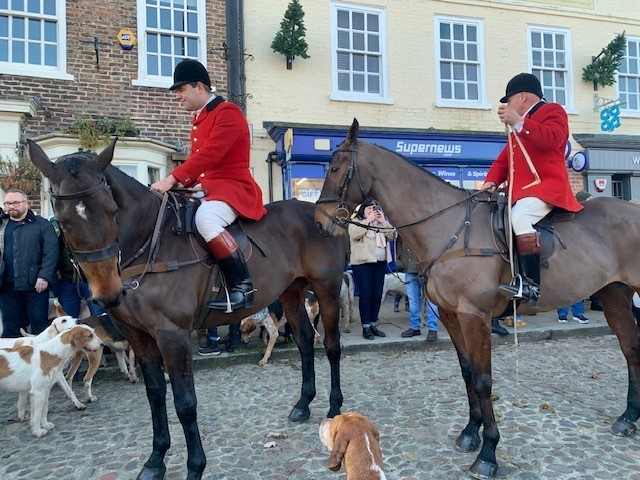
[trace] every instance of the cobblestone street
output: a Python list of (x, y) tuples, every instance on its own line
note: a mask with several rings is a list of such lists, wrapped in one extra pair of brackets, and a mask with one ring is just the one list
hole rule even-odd
[[(610, 424), (625, 410), (627, 379), (626, 365), (614, 335), (590, 337), (494, 346), (494, 405), (502, 438), (498, 447), (499, 479), (530, 480), (575, 479), (640, 480), (640, 442), (638, 437), (620, 438), (609, 433)], [(208, 461), (204, 478), (220, 480), (344, 480), (344, 471), (332, 473), (325, 466), (328, 456), (318, 437), (318, 425), (328, 409), (329, 366), (321, 352), (316, 355), (318, 395), (312, 405), (312, 417), (306, 425), (292, 425), (286, 419), (300, 389), (299, 361), (284, 359), (275, 351), (270, 363), (263, 368), (251, 363), (232, 365), (212, 362), (196, 371), (199, 423)], [(454, 440), (466, 423), (468, 412), (465, 389), (452, 345), (437, 349), (421, 351), (403, 349), (381, 352), (369, 351), (345, 356), (342, 361), (343, 411), (358, 411), (368, 416), (379, 427), (387, 477), (391, 480), (468, 479), (464, 471), (474, 461), (476, 454), (463, 454), (453, 448)], [(52, 391), (49, 418), (57, 427), (42, 439), (32, 437), (27, 424), (16, 421), (16, 394), (0, 393), (0, 479), (89, 479), (112, 480), (134, 479), (151, 450), (151, 422), (144, 386), (113, 378), (95, 378), (94, 391), (99, 400), (77, 413), (57, 386)], [(169, 413), (173, 444), (167, 456), (167, 479), (183, 479), (186, 475), (186, 452), (182, 430), (170, 402)], [(73, 388), (82, 401), (81, 384), (76, 381)], [(264, 448), (269, 440), (277, 443), (274, 448)], [(285, 438), (271, 438), (270, 434), (283, 434)]]

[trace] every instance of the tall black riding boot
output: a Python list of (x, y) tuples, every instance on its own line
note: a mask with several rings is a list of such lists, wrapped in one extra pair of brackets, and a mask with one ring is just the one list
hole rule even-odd
[(206, 244), (218, 262), (219, 267), (227, 282), (228, 298), (220, 300), (214, 300), (208, 303), (208, 307), (212, 309), (224, 310), (228, 313), (239, 308), (253, 308), (253, 295), (254, 289), (252, 283), (244, 258), (237, 245), (233, 236), (225, 230)]
[(521, 269), (522, 283), (516, 277), (510, 285), (499, 285), (499, 292), (510, 300), (519, 300), (523, 303), (527, 303), (532, 306), (535, 306), (540, 294), (540, 250), (541, 252), (539, 232), (520, 235), (516, 237), (516, 241), (519, 261)]

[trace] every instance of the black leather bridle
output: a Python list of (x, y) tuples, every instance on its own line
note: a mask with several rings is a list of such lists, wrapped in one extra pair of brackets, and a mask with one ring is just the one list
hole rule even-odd
[[(120, 252), (120, 247), (117, 241), (114, 243), (100, 249), (86, 251), (72, 250), (71, 251), (75, 260), (79, 262), (86, 263), (101, 261), (115, 256), (119, 256)], [(105, 178), (103, 176), (98, 184), (85, 190), (68, 194), (54, 193), (51, 188), (50, 193), (51, 197), (60, 200), (71, 200), (86, 197), (104, 188), (108, 188), (108, 184)]]
[(316, 201), (316, 205), (327, 203), (338, 203), (335, 213), (331, 216), (322, 208), (317, 208), (335, 224), (343, 226), (349, 219), (351, 213), (345, 201), (351, 180), (355, 175), (361, 192), (362, 202), (365, 198), (363, 185), (359, 173), (356, 161), (358, 150), (357, 139), (350, 148), (338, 148), (333, 153), (334, 158), (338, 153), (350, 153), (350, 158), (346, 173), (339, 188), (339, 196), (327, 198), (321, 198)]

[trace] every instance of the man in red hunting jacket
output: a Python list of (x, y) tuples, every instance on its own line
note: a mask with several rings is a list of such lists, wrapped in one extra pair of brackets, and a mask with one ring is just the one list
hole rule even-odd
[[(565, 163), (565, 151), (569, 135), (568, 119), (564, 108), (556, 103), (546, 103), (543, 99), (542, 89), (538, 78), (531, 74), (522, 73), (512, 78), (507, 85), (505, 96), (500, 99), (501, 105), (498, 110), (499, 119), (509, 127), (509, 135), (517, 136), (526, 150), (541, 180), (538, 185), (529, 186), (535, 179), (516, 138), (512, 137), (514, 173), (512, 195), (512, 224), (523, 277), (521, 281), (499, 287), (500, 292), (509, 298), (535, 305), (539, 296), (540, 280), (540, 238), (533, 225), (549, 213), (554, 206), (576, 213), (583, 208), (576, 200), (570, 186)], [(507, 144), (489, 169), (484, 187), (493, 190), (509, 178), (509, 145)]]
[[(230, 286), (229, 291), (229, 303), (232, 310), (243, 307), (253, 308), (253, 286), (243, 255), (232, 236), (224, 229), (239, 216), (258, 221), (266, 212), (262, 200), (262, 192), (251, 175), (249, 168), (250, 142), (247, 122), (239, 107), (219, 96), (215, 96), (207, 70), (202, 64), (195, 60), (185, 59), (176, 66), (174, 73), (174, 84), (170, 87), (185, 110), (194, 113), (191, 132), (191, 155), (184, 163), (174, 169), (168, 177), (152, 184), (151, 189), (163, 194), (176, 184), (188, 187), (200, 183), (206, 195), (196, 213), (195, 220), (198, 231), (202, 235)], [(227, 310), (227, 300), (209, 302), (209, 308)]]

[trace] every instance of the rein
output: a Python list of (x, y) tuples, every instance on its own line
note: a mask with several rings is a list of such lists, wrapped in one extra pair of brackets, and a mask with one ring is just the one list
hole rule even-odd
[[(159, 263), (155, 261), (159, 250), (159, 239), (162, 225), (164, 221), (164, 214), (168, 203), (169, 193), (164, 193), (152, 234), (146, 241), (135, 253), (132, 257), (123, 262), (118, 259), (118, 268), (123, 279), (127, 279), (139, 275), (139, 277), (134, 279), (129, 286), (124, 287), (134, 290), (138, 288), (142, 279), (146, 273), (156, 273), (172, 271), (182, 267), (200, 263), (207, 259), (200, 257), (185, 262), (169, 261)], [(73, 257), (73, 262), (78, 270), (77, 263), (87, 263), (101, 261), (121, 254), (120, 243), (117, 241), (112, 244), (99, 249), (86, 251), (70, 249)], [(71, 200), (86, 197), (104, 188), (109, 188), (106, 178), (102, 177), (99, 183), (87, 189), (68, 194), (55, 193), (50, 189), (50, 197), (61, 200)], [(149, 248), (149, 253), (146, 263), (129, 267), (128, 266), (136, 260)], [(169, 204), (174, 211), (179, 225), (178, 230), (180, 230), (181, 223), (178, 212), (179, 208), (175, 196), (170, 194), (174, 204)]]
[(488, 189), (479, 190), (469, 194), (468, 196), (445, 207), (423, 218), (403, 225), (392, 227), (378, 227), (358, 222), (349, 218), (350, 211), (345, 201), (351, 180), (355, 174), (361, 194), (362, 200), (366, 199), (363, 186), (357, 165), (358, 141), (356, 140), (353, 144), (352, 148), (338, 148), (333, 153), (333, 157), (337, 154), (346, 152), (350, 153), (349, 165), (346, 173), (339, 188), (340, 193), (337, 197), (323, 198), (316, 200), (316, 205), (327, 203), (339, 203), (333, 216), (329, 215), (323, 208), (316, 209), (327, 217), (333, 222), (343, 227), (347, 224), (352, 224), (377, 232), (392, 231), (417, 225), (426, 222), (432, 218), (443, 213), (448, 210), (466, 202), (481, 194), (485, 193)]

